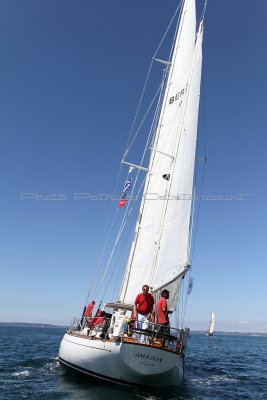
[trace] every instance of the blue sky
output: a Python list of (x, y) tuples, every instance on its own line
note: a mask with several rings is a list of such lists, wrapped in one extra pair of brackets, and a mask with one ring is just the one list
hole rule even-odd
[[(80, 312), (85, 300), (101, 245), (110, 204), (104, 201), (74, 200), (75, 193), (112, 193), (136, 108), (152, 56), (177, 6), (174, 0), (152, 0), (128, 2), (121, 0), (78, 0), (6, 0), (1, 2), (0, 22), (1, 78), (0, 100), (1, 106), (0, 130), (1, 134), (0, 159), (1, 188), (0, 215), (1, 248), (0, 321), (18, 321), (66, 324)], [(266, 256), (266, 138), (267, 4), (265, 0), (210, 0), (207, 8), (204, 42), (204, 61), (200, 133), (206, 132), (207, 162), (203, 195), (221, 195), (221, 200), (202, 200), (194, 252), (192, 273), (195, 286), (188, 300), (186, 323), (194, 329), (206, 329), (211, 311), (217, 314), (216, 328), (220, 330), (267, 332), (266, 298), (265, 289), (267, 279)], [(53, 193), (64, 195), (65, 200), (40, 200)], [(21, 193), (35, 193), (40, 199), (21, 199)], [(245, 194), (246, 200), (226, 200), (226, 196)], [(198, 0), (198, 13), (204, 2)], [(127, 173), (124, 169), (121, 186)]]

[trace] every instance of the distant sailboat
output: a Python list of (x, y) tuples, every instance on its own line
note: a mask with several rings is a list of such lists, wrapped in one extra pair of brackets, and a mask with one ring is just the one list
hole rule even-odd
[(207, 331), (206, 335), (208, 336), (212, 336), (214, 332), (215, 318), (215, 314), (213, 311), (211, 314), (211, 318), (208, 331)]

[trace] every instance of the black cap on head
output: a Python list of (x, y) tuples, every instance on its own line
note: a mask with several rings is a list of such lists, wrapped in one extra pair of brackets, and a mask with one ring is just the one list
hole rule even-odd
[(167, 289), (163, 289), (165, 290), (162, 290), (161, 295), (163, 296), (165, 294), (169, 294), (170, 293)]

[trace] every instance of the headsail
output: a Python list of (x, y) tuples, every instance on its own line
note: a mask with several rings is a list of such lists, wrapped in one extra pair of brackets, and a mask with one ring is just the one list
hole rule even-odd
[(144, 283), (148, 283), (154, 292), (168, 286), (170, 292), (170, 299), (176, 298), (180, 278), (188, 268), (189, 256), (188, 241), (193, 188), (193, 182), (198, 115), (202, 54), (202, 23), (196, 41), (196, 13), (194, 0), (185, 0), (181, 16), (164, 96), (162, 109), (152, 151), (139, 218), (120, 295), (120, 301), (133, 303), (137, 288), (141, 288)]

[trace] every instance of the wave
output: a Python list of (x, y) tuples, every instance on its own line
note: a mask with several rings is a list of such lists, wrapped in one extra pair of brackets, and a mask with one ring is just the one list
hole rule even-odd
[(30, 371), (26, 370), (25, 371), (17, 372), (15, 372), (11, 374), (12, 376), (21, 377), (28, 377), (30, 375)]
[(238, 379), (232, 377), (228, 375), (215, 375), (204, 378), (191, 378), (191, 382), (201, 384), (206, 384), (208, 385), (213, 384), (219, 382), (238, 382)]

